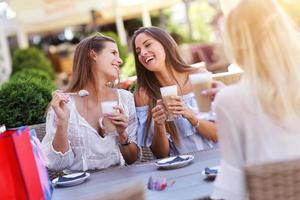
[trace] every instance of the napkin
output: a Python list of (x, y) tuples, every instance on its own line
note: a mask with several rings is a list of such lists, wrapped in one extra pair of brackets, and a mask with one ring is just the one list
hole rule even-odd
[(178, 162), (189, 160), (189, 157), (185, 158), (179, 157), (181, 156), (176, 156), (175, 158), (165, 163), (170, 164), (172, 164)]
[(86, 175), (85, 171), (84, 173), (83, 173), (79, 175), (74, 177), (70, 177), (60, 176), (58, 178), (58, 182), (63, 182), (70, 181), (85, 177)]

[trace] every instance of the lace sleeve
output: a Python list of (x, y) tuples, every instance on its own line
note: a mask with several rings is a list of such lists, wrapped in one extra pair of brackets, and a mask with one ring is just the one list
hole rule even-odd
[(131, 141), (137, 143), (137, 132), (138, 124), (136, 112), (133, 95), (129, 92), (124, 90), (120, 90), (121, 101), (122, 107), (123, 107), (125, 112), (128, 117), (128, 123), (127, 132)]
[(56, 131), (56, 127), (55, 120), (56, 116), (53, 110), (52, 109), (48, 112), (46, 120), (46, 134), (42, 141), (42, 148), (46, 155), (49, 161), (48, 165), (47, 166), (51, 169), (60, 170), (70, 167), (74, 159), (74, 154), (71, 147), (70, 141), (68, 141), (69, 143), (69, 149), (68, 151), (64, 153), (55, 151), (52, 144)]

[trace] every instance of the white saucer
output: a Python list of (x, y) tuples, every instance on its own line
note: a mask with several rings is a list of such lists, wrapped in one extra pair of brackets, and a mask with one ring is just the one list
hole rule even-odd
[[(86, 176), (82, 177), (68, 181), (59, 182), (58, 179), (58, 177), (52, 180), (52, 184), (55, 186), (63, 186), (67, 187), (68, 186), (72, 186), (77, 185), (85, 181), (90, 175), (91, 174), (86, 172), (85, 171), (85, 175)], [(63, 177), (67, 178), (71, 178), (79, 176), (83, 174), (84, 172), (79, 172), (81, 173), (75, 173), (64, 175)]]
[(217, 174), (219, 173), (220, 167), (221, 166), (216, 166), (212, 167), (208, 167), (211, 169), (219, 171), (216, 173), (214, 173), (206, 174), (204, 169), (202, 172), (202, 174), (208, 179), (212, 179), (216, 178)]
[(181, 158), (186, 159), (188, 160), (179, 161), (170, 163), (167, 163), (175, 159), (178, 156), (175, 156), (163, 159), (155, 162), (155, 165), (160, 168), (167, 169), (173, 169), (182, 167), (188, 165), (194, 158), (194, 156), (192, 155), (180, 155)]

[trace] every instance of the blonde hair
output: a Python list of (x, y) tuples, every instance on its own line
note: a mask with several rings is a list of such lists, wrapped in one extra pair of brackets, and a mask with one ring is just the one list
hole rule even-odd
[(254, 90), (263, 109), (267, 114), (277, 121), (284, 122), (292, 117), (300, 118), (300, 37), (295, 26), (284, 11), (272, 0), (242, 0), (239, 4), (231, 10), (226, 19), (225, 30), (225, 40), (226, 46), (232, 57), (237, 64), (245, 70), (245, 78), (249, 80), (252, 88)]

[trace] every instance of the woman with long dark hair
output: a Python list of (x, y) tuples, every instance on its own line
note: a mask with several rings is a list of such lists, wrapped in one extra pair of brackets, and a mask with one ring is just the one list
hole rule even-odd
[[(189, 75), (195, 72), (195, 69), (187, 65), (180, 56), (177, 45), (170, 35), (160, 28), (154, 27), (144, 27), (139, 29), (134, 33), (133, 40), (133, 46), (137, 75), (137, 89), (135, 93), (135, 98), (138, 120), (139, 120), (138, 139), (138, 145), (150, 147), (154, 155), (158, 158), (166, 157), (166, 156), (213, 148), (213, 142), (217, 141), (216, 131), (214, 122), (199, 118), (199, 112), (189, 79)], [(166, 111), (161, 99), (160, 88), (166, 86), (177, 85), (179, 97), (174, 97), (176, 103), (168, 105), (170, 110), (178, 116), (182, 116), (170, 122), (166, 120)]]

